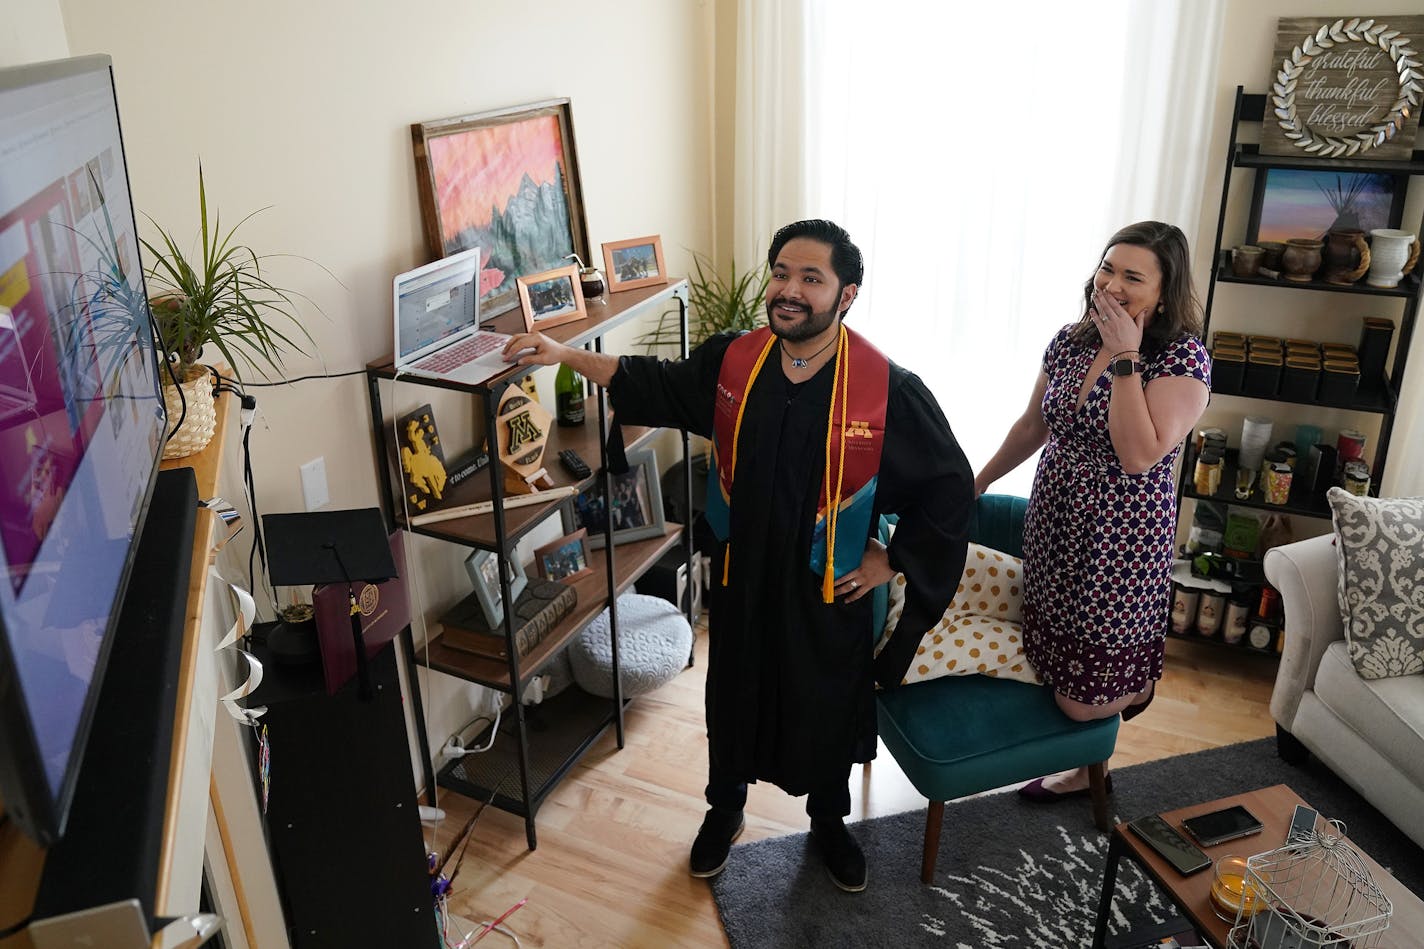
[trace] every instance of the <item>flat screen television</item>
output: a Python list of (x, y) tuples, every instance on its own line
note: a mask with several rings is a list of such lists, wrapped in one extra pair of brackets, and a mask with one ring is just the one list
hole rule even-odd
[(52, 844), (62, 833), (167, 430), (109, 56), (87, 57), (0, 69), (0, 568), (0, 800), (8, 817), (43, 845)]

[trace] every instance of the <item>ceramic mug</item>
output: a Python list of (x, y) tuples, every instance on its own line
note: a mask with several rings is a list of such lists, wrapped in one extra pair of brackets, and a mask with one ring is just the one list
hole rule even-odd
[(1246, 277), (1255, 276), (1259, 269), (1264, 250), (1259, 245), (1238, 245), (1232, 252), (1232, 273), (1238, 277)]
[(1420, 255), (1420, 242), (1413, 233), (1396, 229), (1375, 229), (1370, 232), (1372, 252), (1371, 266), (1366, 281), (1368, 285), (1383, 288), (1396, 288), (1404, 276), (1412, 270)]
[(1326, 282), (1339, 285), (1353, 284), (1366, 274), (1371, 265), (1371, 250), (1361, 229), (1339, 229), (1328, 232), (1323, 253), (1323, 261)]
[(1281, 241), (1260, 241), (1258, 245), (1262, 248), (1263, 253), (1260, 263), (1260, 268), (1279, 272), (1281, 268), (1281, 261), (1286, 245)]

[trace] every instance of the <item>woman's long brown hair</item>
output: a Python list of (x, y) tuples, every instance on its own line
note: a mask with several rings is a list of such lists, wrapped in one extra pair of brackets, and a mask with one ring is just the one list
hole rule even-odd
[[(1161, 272), (1161, 312), (1154, 314), (1145, 327), (1142, 348), (1144, 358), (1157, 354), (1169, 343), (1188, 335), (1200, 336), (1202, 329), (1201, 307), (1193, 288), (1188, 244), (1184, 234), (1178, 227), (1158, 221), (1142, 221), (1123, 227), (1110, 238), (1100, 256), (1100, 262), (1112, 247), (1122, 243), (1142, 247), (1155, 253)], [(1069, 333), (1074, 342), (1084, 346), (1098, 346), (1102, 342), (1096, 325), (1088, 314), (1094, 286), (1095, 270), (1084, 284), (1084, 305), (1080, 320)]]

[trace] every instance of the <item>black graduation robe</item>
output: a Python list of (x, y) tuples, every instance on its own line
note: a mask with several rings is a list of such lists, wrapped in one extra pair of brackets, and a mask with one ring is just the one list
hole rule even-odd
[[(917, 376), (891, 363), (885, 438), (871, 524), (883, 513), (900, 515), (888, 553), (893, 568), (907, 575), (906, 601), (896, 634), (875, 658), (870, 595), (853, 602), (822, 603), (820, 576), (809, 569), (810, 546), (825, 463), (825, 441), (835, 359), (805, 383), (793, 384), (785, 377), (779, 352), (771, 353), (746, 399), (731, 502), (730, 569), (727, 587), (721, 583), (728, 544), (716, 552), (709, 603), (709, 663), (705, 701), (711, 758), (721, 772), (746, 780), (770, 780), (794, 796), (846, 780), (851, 763), (872, 760), (876, 747), (875, 682), (888, 689), (902, 681), (922, 635), (938, 622), (954, 594), (964, 566), (968, 524), (974, 500), (973, 473), (938, 405)], [(712, 433), (714, 396), (722, 359), (735, 334), (713, 336), (681, 362), (624, 356), (608, 390), (619, 423), (681, 428), (708, 438)]]

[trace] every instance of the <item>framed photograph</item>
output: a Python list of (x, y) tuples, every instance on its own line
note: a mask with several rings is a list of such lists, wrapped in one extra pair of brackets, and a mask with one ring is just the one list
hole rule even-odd
[(602, 244), (602, 249), (610, 292), (617, 292), (642, 287), (667, 284), (668, 278), (660, 237), (655, 235)]
[(629, 470), (625, 474), (612, 476), (612, 504), (605, 502), (601, 478), (572, 498), (564, 510), (565, 530), (581, 528), (587, 531), (589, 548), (598, 549), (604, 546), (606, 525), (612, 516), (614, 544), (663, 535), (665, 527), (658, 469), (655, 452), (650, 448), (628, 453)]
[(423, 226), (431, 260), (474, 247), (482, 248), (480, 314), (485, 321), (518, 306), (517, 278), (559, 266), (573, 252), (590, 259), (569, 99), (563, 98), (458, 117), (416, 123), (411, 126)]
[(539, 576), (547, 580), (562, 581), (583, 576), (592, 572), (589, 559), (586, 531), (579, 529), (537, 549), (534, 554), (536, 567)]
[[(498, 629), (504, 620), (504, 608), (498, 574), (500, 558), (491, 550), (475, 550), (465, 561), (465, 568), (470, 578), (479, 603), (490, 629)], [(514, 556), (507, 556), (504, 560), (506, 576), (509, 583), (511, 597), (516, 601), (527, 584), (527, 577), (523, 567)]]
[(516, 278), (518, 294), (526, 331), (543, 331), (551, 327), (587, 318), (587, 312), (576, 265), (570, 265)]
[(1257, 170), (1245, 243), (1256, 244), (1262, 241), (1284, 241), (1294, 238), (1322, 239), (1330, 230), (1356, 228), (1367, 232), (1377, 228), (1398, 228), (1401, 222), (1407, 185), (1407, 176), (1391, 173), (1262, 168)]

